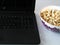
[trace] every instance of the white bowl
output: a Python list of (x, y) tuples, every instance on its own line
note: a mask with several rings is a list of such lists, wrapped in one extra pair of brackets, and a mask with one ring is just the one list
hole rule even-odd
[[(55, 26), (46, 22), (40, 15), (40, 12), (39, 14), (40, 18), (44, 26), (48, 29), (56, 32), (60, 32), (60, 26)], [(46, 10), (47, 9), (55, 9), (60, 10), (60, 6), (48, 6), (44, 8), (41, 10), (41, 12)]]

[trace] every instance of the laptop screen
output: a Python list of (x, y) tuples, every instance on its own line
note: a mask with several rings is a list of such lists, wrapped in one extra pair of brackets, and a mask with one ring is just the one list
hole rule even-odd
[(24, 10), (29, 11), (33, 10), (33, 3), (34, 5), (33, 0), (0, 0), (0, 9), (2, 10), (6, 10), (11, 11), (11, 10), (15, 11), (19, 11), (23, 10), (26, 11)]

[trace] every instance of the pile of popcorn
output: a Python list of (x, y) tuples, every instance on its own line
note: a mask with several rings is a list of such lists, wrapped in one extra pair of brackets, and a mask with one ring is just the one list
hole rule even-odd
[(60, 26), (60, 10), (52, 9), (47, 9), (45, 10), (40, 12), (41, 17), (47, 22), (51, 24), (56, 26)]

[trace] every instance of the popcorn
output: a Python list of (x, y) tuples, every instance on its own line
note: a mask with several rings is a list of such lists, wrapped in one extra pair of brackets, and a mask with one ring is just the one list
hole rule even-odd
[(47, 22), (51, 24), (56, 26), (60, 26), (60, 10), (52, 9), (47, 9), (43, 11), (42, 10), (40, 14), (43, 19)]

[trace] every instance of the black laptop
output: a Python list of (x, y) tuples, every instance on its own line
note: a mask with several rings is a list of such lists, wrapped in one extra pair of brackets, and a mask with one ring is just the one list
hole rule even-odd
[(40, 43), (40, 39), (38, 30), (35, 17), (34, 13), (35, 1), (36, 0), (0, 0), (0, 44), (39, 44)]

